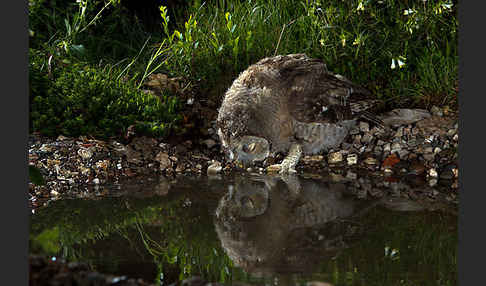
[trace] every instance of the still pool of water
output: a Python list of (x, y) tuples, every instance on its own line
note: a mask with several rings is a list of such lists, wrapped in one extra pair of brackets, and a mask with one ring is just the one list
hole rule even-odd
[(160, 178), (118, 185), (95, 199), (74, 198), (54, 201), (31, 216), (30, 235), (30, 252), (85, 262), (95, 271), (138, 278), (164, 286), (197, 275), (208, 281), (230, 284), (240, 282), (258, 285), (303, 285), (311, 281), (327, 282), (333, 285), (457, 285), (457, 216), (446, 211), (427, 211), (419, 204), (399, 198), (383, 198), (379, 200), (358, 200), (347, 191), (353, 183), (293, 176), (282, 177), (239, 175), (226, 178), (194, 178), (184, 177), (171, 180)]

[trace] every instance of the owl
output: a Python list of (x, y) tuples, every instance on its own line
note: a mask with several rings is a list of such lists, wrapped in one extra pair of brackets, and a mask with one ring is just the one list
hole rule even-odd
[(322, 60), (310, 58), (303, 54), (290, 54), (266, 58), (252, 65), (240, 74), (225, 94), (218, 115), (216, 124), (223, 149), (228, 155), (229, 159), (245, 162), (253, 162), (263, 160), (271, 153), (282, 152), (287, 154), (280, 166), (280, 173), (295, 172), (295, 167), (302, 154), (314, 154), (338, 147), (344, 140), (359, 118), (364, 118), (378, 124), (382, 123), (380, 119), (368, 111), (379, 102), (366, 89), (354, 84), (343, 76), (330, 72)]

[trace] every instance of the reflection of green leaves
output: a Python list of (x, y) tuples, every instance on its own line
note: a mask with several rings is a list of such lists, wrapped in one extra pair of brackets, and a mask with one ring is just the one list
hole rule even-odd
[(40, 171), (37, 167), (30, 165), (29, 166), (29, 178), (32, 183), (36, 185), (44, 185), (45, 183), (45, 181)]
[[(126, 240), (137, 249), (145, 250), (148, 255), (153, 257), (158, 269), (177, 274), (176, 280), (179, 276), (184, 279), (194, 275), (203, 275), (211, 281), (219, 280), (221, 273), (225, 274), (224, 279), (228, 280), (231, 274), (232, 263), (222, 250), (215, 232), (208, 232), (212, 225), (212, 217), (207, 208), (207, 202), (202, 200), (188, 208), (181, 207), (185, 197), (181, 194), (168, 201), (164, 198), (134, 199), (129, 200), (130, 209), (127, 209), (126, 199), (107, 198), (97, 201), (75, 200), (53, 202), (49, 207), (38, 211), (31, 221), (31, 245), (40, 245), (38, 241), (39, 233), (49, 242), (47, 234), (58, 232), (57, 236), (50, 236), (57, 245), (63, 245), (63, 253), (67, 253), (69, 259), (88, 261), (99, 261), (99, 257), (92, 258), (100, 253), (92, 253), (92, 246), (104, 240), (120, 239)], [(43, 249), (50, 249), (51, 253), (57, 249), (42, 242), (43, 247), (37, 247), (42, 253), (48, 253)], [(114, 249), (101, 255), (113, 255)], [(223, 272), (219, 270), (227, 268)]]
[(59, 253), (61, 247), (60, 245), (59, 228), (55, 226), (54, 228), (45, 230), (38, 235), (33, 237), (32, 242), (31, 248), (40, 248), (47, 255), (55, 255)]
[(323, 262), (321, 266), (321, 271), (327, 273), (334, 273), (329, 281), (336, 285), (355, 285), (348, 281), (352, 272), (352, 280), (367, 281), (366, 285), (399, 285), (400, 280), (405, 279), (412, 285), (429, 285), (428, 282), (441, 280), (440, 285), (456, 285), (457, 263), (457, 252), (456, 248), (457, 240), (457, 231), (449, 228), (454, 225), (455, 217), (439, 213), (405, 213), (384, 211), (375, 209), (363, 217), (363, 225), (369, 226), (358, 242), (349, 248), (342, 250), (339, 256), (334, 260)]

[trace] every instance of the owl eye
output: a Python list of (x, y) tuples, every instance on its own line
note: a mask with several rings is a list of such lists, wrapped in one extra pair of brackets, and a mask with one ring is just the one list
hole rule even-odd
[(252, 144), (247, 144), (243, 145), (243, 146), (242, 150), (247, 153), (254, 152), (256, 148), (256, 143), (250, 143)]

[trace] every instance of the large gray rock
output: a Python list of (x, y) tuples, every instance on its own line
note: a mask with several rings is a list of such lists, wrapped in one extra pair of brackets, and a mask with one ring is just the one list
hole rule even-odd
[(384, 125), (393, 126), (397, 126), (411, 124), (430, 117), (430, 113), (426, 110), (422, 109), (395, 109), (381, 116), (379, 116), (381, 120), (386, 124)]

